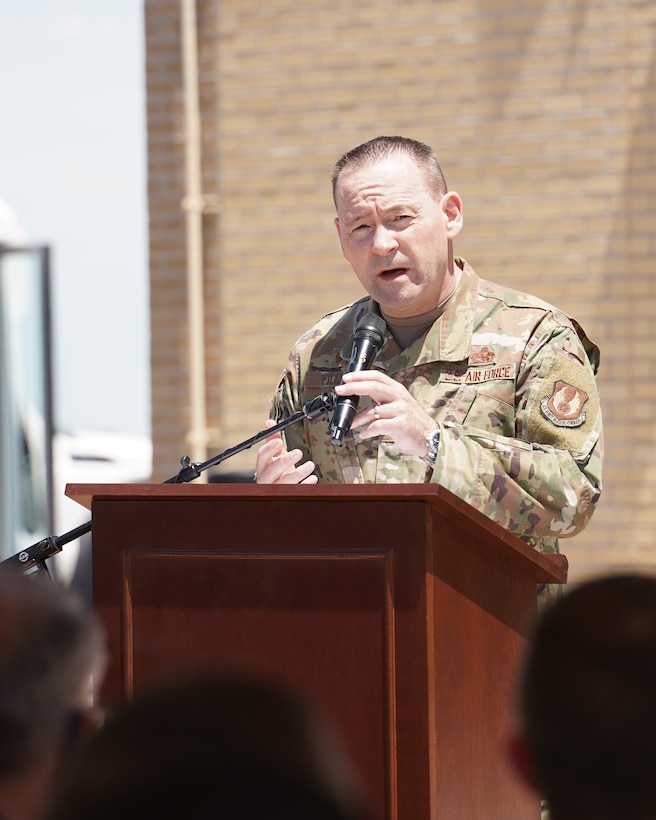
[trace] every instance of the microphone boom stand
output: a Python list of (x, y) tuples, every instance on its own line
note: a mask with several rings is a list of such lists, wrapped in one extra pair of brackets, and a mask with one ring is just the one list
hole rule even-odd
[[(305, 418), (312, 420), (334, 409), (337, 395), (332, 393), (323, 393), (306, 403), (301, 410), (274, 426), (260, 431), (254, 436), (230, 448), (202, 463), (191, 462), (188, 455), (183, 456), (180, 460), (182, 466), (178, 473), (161, 483), (168, 484), (188, 483), (197, 478), (206, 470), (251, 447), (274, 434)], [(0, 562), (0, 566), (6, 566), (19, 569), (24, 573), (39, 572), (50, 574), (45, 561), (61, 551), (64, 545), (90, 532), (93, 523), (89, 521), (59, 536), (49, 536), (8, 558)]]

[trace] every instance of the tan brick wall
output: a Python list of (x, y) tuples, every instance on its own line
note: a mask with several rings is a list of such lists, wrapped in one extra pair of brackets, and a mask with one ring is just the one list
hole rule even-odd
[[(533, 3), (407, 0), (401, 5), (377, 0), (294, 3), (286, 0), (198, 0), (204, 192), (220, 197), (220, 213), (205, 216), (208, 424), (218, 430), (207, 457), (251, 436), (263, 427), (273, 389), (292, 341), (319, 315), (361, 294), (360, 287), (339, 253), (329, 189), (330, 166), (343, 151), (379, 133), (401, 133), (430, 142), (440, 156), (449, 184), (464, 196), (466, 225), (455, 247), (485, 277), (536, 293), (574, 315), (602, 349), (601, 391), (606, 425), (607, 455), (604, 498), (587, 532), (561, 546), (570, 558), (573, 580), (607, 567), (656, 562), (653, 544), (656, 524), (653, 410), (656, 388), (652, 330), (656, 293), (652, 264), (656, 250), (656, 5), (644, 1)], [(185, 451), (188, 422), (183, 186), (182, 103), (178, 0), (146, 0), (154, 451), (156, 481), (171, 475)], [(225, 462), (224, 469), (251, 469), (254, 450)]]

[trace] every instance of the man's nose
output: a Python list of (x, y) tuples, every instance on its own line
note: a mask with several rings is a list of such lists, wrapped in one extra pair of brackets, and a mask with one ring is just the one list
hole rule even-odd
[(378, 225), (375, 230), (373, 237), (372, 248), (373, 252), (379, 255), (383, 256), (388, 254), (398, 246), (398, 242), (395, 233), (384, 225)]

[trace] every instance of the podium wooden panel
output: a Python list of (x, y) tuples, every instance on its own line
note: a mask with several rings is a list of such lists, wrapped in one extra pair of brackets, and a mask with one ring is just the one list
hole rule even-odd
[(488, 820), (539, 818), (539, 801), (516, 781), (505, 758), (502, 742), (508, 728), (517, 666), (536, 606), (536, 583), (564, 583), (567, 574), (565, 558), (541, 556), (443, 488), (432, 485), (276, 487), (245, 485), (69, 485), (66, 493), (92, 510), (93, 601), (108, 630), (111, 659), (104, 694), (106, 702), (120, 701), (157, 676), (208, 665), (250, 671), (305, 690), (337, 722), (365, 778), (376, 817), (388, 820)]

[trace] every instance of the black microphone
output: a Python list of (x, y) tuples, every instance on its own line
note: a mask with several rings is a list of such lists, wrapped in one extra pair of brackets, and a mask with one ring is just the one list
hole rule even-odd
[[(362, 319), (355, 330), (352, 351), (347, 373), (369, 369), (384, 342), (386, 327), (384, 320), (376, 314), (368, 313)], [(332, 443), (339, 447), (343, 442), (343, 436), (349, 430), (357, 409), (359, 401), (359, 396), (341, 396), (337, 399), (330, 429)]]

